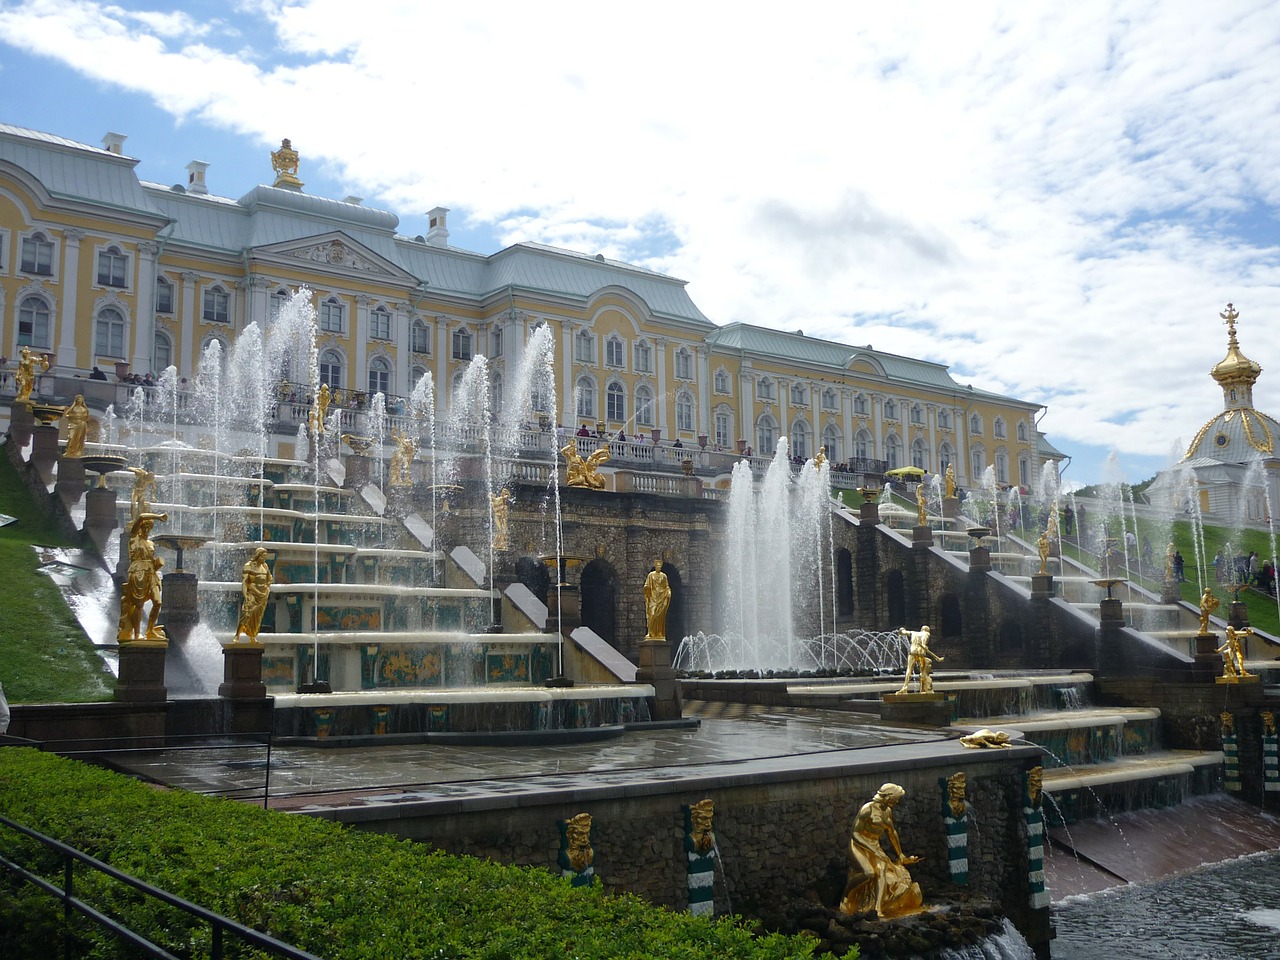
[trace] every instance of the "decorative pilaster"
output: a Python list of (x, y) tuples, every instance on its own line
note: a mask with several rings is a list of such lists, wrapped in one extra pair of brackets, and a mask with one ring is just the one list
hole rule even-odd
[(134, 347), (131, 365), (133, 371), (141, 374), (152, 370), (154, 351), (156, 259), (160, 248), (156, 242), (142, 241), (137, 244), (138, 258), (136, 317), (134, 325)]
[(177, 364), (180, 376), (189, 378), (192, 374), (192, 357), (199, 349), (199, 344), (194, 341), (194, 330), (196, 305), (196, 284), (200, 276), (192, 271), (185, 271), (181, 274), (182, 286), (181, 311), (181, 337), (177, 345), (180, 351)]
[[(79, 368), (76, 343), (77, 325), (77, 307), (79, 287), (79, 254), (81, 242), (86, 234), (83, 230), (69, 228), (63, 231), (64, 248), (61, 266), (61, 279), (63, 291), (61, 299), (61, 312), (58, 343), (56, 374), (73, 375)], [(92, 324), (90, 324), (90, 341), (92, 344)]]

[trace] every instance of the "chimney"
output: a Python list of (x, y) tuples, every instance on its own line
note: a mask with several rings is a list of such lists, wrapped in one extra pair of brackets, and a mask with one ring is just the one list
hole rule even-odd
[(102, 139), (103, 149), (111, 153), (118, 155), (122, 155), (122, 146), (128, 136), (115, 132), (108, 132)]
[(210, 164), (204, 161), (194, 160), (187, 165), (188, 175), (187, 193), (203, 195), (208, 193), (205, 174)]
[(430, 244), (443, 247), (448, 246), (447, 241), (449, 235), (447, 227), (447, 220), (448, 208), (436, 207), (427, 212), (429, 220), (429, 228), (425, 241)]
[(348, 195), (342, 202), (353, 205), (361, 205), (363, 201), (362, 197), (352, 195)]

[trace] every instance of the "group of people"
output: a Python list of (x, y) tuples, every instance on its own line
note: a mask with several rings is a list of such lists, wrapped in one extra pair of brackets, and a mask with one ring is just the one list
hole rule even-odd
[(1231, 551), (1229, 545), (1218, 550), (1212, 562), (1215, 569), (1215, 578), (1218, 583), (1236, 585), (1251, 585), (1269, 595), (1274, 595), (1276, 587), (1276, 563), (1274, 558), (1264, 561), (1260, 559), (1256, 549), (1246, 554), (1236, 554)]

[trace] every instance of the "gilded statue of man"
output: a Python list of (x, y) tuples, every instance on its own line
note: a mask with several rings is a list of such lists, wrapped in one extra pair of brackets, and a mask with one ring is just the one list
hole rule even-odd
[(318, 438), (325, 434), (327, 412), (331, 398), (331, 393), (328, 383), (321, 385), (316, 398), (316, 402), (311, 415), (311, 425), (313, 437)]
[(666, 638), (665, 624), (672, 594), (667, 576), (662, 572), (663, 562), (659, 559), (654, 562), (653, 570), (647, 575), (643, 589), (645, 601), (647, 625), (646, 640), (661, 640)]
[(1220, 601), (1213, 593), (1211, 587), (1206, 587), (1202, 594), (1199, 605), (1199, 633), (1206, 636), (1209, 632), (1209, 619), (1212, 614), (1220, 605)]
[[(167, 520), (167, 514), (148, 513), (142, 514), (132, 522), (129, 534), (129, 565), (127, 575), (121, 589), (121, 610), (117, 639), (119, 643), (146, 640), (168, 642), (164, 630), (158, 623), (161, 607), (161, 578), (159, 573), (164, 561), (155, 555), (155, 547), (150, 537), (154, 522)], [(152, 605), (145, 633), (141, 625), (143, 607), (149, 599)]]
[(50, 364), (47, 355), (34, 353), (26, 345), (20, 349), (18, 369), (15, 375), (15, 382), (17, 391), (15, 402), (29, 402), (35, 383), (36, 374), (35, 369), (38, 365), (42, 372), (47, 372)]
[(605, 485), (605, 478), (597, 473), (597, 468), (610, 459), (608, 447), (601, 447), (584, 459), (577, 451), (577, 441), (573, 438), (560, 450), (566, 461), (566, 485), (570, 487), (583, 487), (595, 490), (602, 490)]
[(907, 693), (910, 685), (913, 669), (919, 672), (919, 693), (933, 693), (931, 673), (932, 659), (942, 663), (944, 657), (934, 653), (929, 649), (929, 643), (931, 630), (928, 625), (923, 625), (919, 631), (908, 631), (905, 627), (898, 630), (900, 634), (909, 638), (909, 647), (904, 682), (898, 693)]
[(393, 487), (403, 487), (412, 486), (411, 466), (417, 449), (417, 441), (407, 434), (392, 432), (392, 438), (397, 447), (392, 457), (390, 468), (391, 477), (390, 482)]
[(259, 546), (242, 568), (242, 592), (243, 602), (234, 642), (238, 642), (242, 632), (250, 643), (256, 642), (267, 605), (273, 578), (272, 573), (267, 564), (268, 550)]
[(155, 496), (156, 480), (156, 474), (144, 468), (131, 466), (126, 468), (129, 472), (133, 473), (135, 478), (131, 493), (131, 512), (130, 516), (131, 524), (144, 514), (151, 512), (152, 507), (150, 498)]
[[(919, 911), (922, 907), (923, 899), (919, 884), (913, 880), (907, 867), (919, 862), (921, 858), (916, 856), (904, 856), (893, 819), (893, 808), (905, 797), (905, 790), (897, 784), (885, 782), (870, 801), (863, 805), (856, 816), (849, 846), (850, 869), (846, 890), (839, 907), (840, 913), (853, 914), (874, 911), (881, 918), (901, 916)], [(884, 850), (883, 839), (889, 839), (892, 853)]]
[(508, 489), (504, 487), (501, 492), (490, 496), (493, 515), (493, 530), (492, 545), (495, 550), (504, 550), (509, 548), (509, 508), (513, 499)]
[(1048, 573), (1048, 561), (1051, 550), (1051, 543), (1049, 531), (1046, 529), (1040, 536), (1037, 541), (1037, 547), (1040, 559), (1040, 565), (1039, 574), (1043, 575)]

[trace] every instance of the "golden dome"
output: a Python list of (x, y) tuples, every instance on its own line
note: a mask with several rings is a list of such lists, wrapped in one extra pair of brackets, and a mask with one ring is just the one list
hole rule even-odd
[(1228, 326), (1229, 336), (1227, 356), (1210, 370), (1214, 380), (1224, 387), (1232, 385), (1246, 385), (1251, 387), (1257, 380), (1262, 370), (1261, 365), (1245, 356), (1240, 350), (1236, 334), (1235, 323), (1239, 315), (1230, 302), (1225, 310), (1220, 316)]

